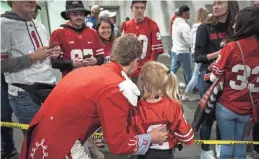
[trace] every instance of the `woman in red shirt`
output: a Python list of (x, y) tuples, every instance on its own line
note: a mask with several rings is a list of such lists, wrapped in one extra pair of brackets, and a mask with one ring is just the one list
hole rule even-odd
[[(250, 7), (239, 11), (236, 18), (236, 22), (234, 26), (235, 34), (232, 41), (223, 48), (213, 68), (212, 74), (210, 76), (210, 80), (214, 81), (218, 78), (224, 81), (223, 84), (223, 90), (216, 104), (216, 117), (219, 127), (222, 139), (223, 140), (246, 140), (246, 132), (249, 120), (251, 117), (252, 105), (249, 90), (251, 91), (254, 105), (259, 105), (259, 63), (258, 65), (259, 57), (259, 43), (258, 39), (259, 35), (259, 8), (254, 7)], [(231, 158), (246, 158), (246, 145), (222, 145), (220, 153), (220, 159)], [(242, 51), (244, 57), (245, 63), (243, 62)]]
[(166, 125), (166, 130), (164, 131), (169, 131), (169, 135), (167, 141), (159, 144), (151, 144), (150, 148), (147, 153), (143, 156), (138, 156), (138, 159), (157, 159), (155, 158), (164, 159), (173, 158), (173, 153), (172, 151), (179, 141), (188, 144), (193, 143), (194, 139), (194, 134), (193, 130), (186, 120), (184, 116), (181, 104), (178, 98), (178, 86), (177, 77), (164, 65), (160, 63), (152, 61), (145, 64), (142, 69), (140, 75), (138, 83), (139, 88), (142, 93), (142, 99), (138, 102), (138, 106), (133, 109), (130, 116), (131, 117), (130, 130), (131, 133), (145, 133), (149, 132), (153, 129), (161, 125)]
[(115, 38), (114, 35), (114, 26), (109, 17), (100, 17), (97, 23), (96, 28), (97, 31), (104, 46), (104, 50), (105, 62), (109, 62), (111, 52), (112, 44)]

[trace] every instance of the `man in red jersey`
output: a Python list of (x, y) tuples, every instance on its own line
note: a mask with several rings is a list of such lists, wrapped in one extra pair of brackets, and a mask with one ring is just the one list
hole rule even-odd
[(134, 18), (128, 21), (123, 25), (122, 26), (121, 30), (124, 34), (127, 33), (131, 33), (135, 34), (138, 38), (138, 39), (142, 44), (142, 54), (138, 69), (137, 70), (132, 77), (136, 77), (131, 79), (134, 81), (132, 82), (136, 82), (140, 72), (141, 68), (147, 61), (153, 60), (157, 61), (158, 55), (164, 52), (160, 34), (159, 29), (157, 25), (154, 21), (149, 18), (144, 16), (144, 13), (146, 9), (146, 2), (148, 1), (137, 1), (133, 0), (131, 5), (131, 9), (133, 13)]
[(74, 69), (79, 67), (88, 66), (99, 65), (103, 63), (104, 59), (104, 51), (100, 40), (98, 35), (96, 31), (92, 29), (87, 27), (84, 22), (85, 16), (91, 13), (84, 8), (82, 1), (66, 1), (66, 11), (61, 12), (61, 16), (66, 20), (70, 21), (60, 26), (62, 27), (54, 31), (51, 36), (50, 42), (50, 46), (57, 44), (60, 46), (63, 53), (63, 57), (61, 57), (52, 61), (53, 68), (59, 69), (62, 73), (63, 77), (69, 72)]
[(149, 148), (151, 143), (161, 143), (167, 139), (168, 133), (160, 131), (166, 127), (164, 126), (154, 129), (148, 134), (132, 134), (127, 132), (127, 123), (130, 110), (132, 107), (137, 105), (138, 96), (140, 93), (136, 85), (129, 79), (128, 75), (132, 75), (138, 67), (138, 60), (141, 55), (141, 45), (137, 38), (133, 35), (125, 35), (120, 37), (114, 42), (110, 62), (101, 66), (83, 67), (73, 71), (63, 78), (54, 89), (50, 95), (46, 100), (39, 111), (31, 122), (23, 143), (20, 159), (26, 159), (30, 157), (37, 159), (41, 158), (50, 159), (62, 159), (66, 158), (73, 159), (89, 159), (88, 155), (84, 149), (82, 143), (94, 132), (101, 126), (103, 130), (104, 137), (111, 153), (116, 154), (145, 154)]

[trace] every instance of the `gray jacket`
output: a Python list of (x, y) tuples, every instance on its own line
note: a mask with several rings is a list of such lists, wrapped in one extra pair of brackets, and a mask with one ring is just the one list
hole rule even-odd
[[(6, 82), (9, 84), (15, 83), (31, 85), (36, 82), (43, 83), (52, 84), (56, 82), (56, 78), (53, 73), (49, 58), (42, 62), (32, 63), (28, 55), (33, 52), (38, 48), (44, 46), (48, 46), (49, 42), (49, 37), (47, 32), (44, 26), (40, 23), (34, 20), (30, 21), (25, 20), (14, 12), (7, 12), (1, 15), (1, 70), (5, 75)], [(10, 95), (17, 95), (17, 93), (20, 89), (11, 85), (10, 84), (9, 91)]]

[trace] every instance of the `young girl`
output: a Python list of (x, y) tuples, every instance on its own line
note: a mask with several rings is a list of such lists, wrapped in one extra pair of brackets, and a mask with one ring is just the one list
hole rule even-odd
[(131, 113), (130, 132), (135, 133), (148, 133), (154, 128), (161, 125), (166, 125), (167, 129), (164, 131), (169, 131), (169, 135), (167, 140), (163, 143), (159, 144), (152, 144), (149, 151), (143, 156), (138, 156), (138, 159), (157, 159), (155, 158), (164, 159), (173, 158), (173, 149), (177, 144), (178, 142), (182, 142), (188, 144), (194, 143), (193, 142), (194, 135), (193, 130), (186, 120), (184, 116), (181, 104), (178, 98), (178, 83), (175, 75), (169, 71), (169, 69), (164, 65), (160, 63), (151, 61), (145, 64), (142, 69), (139, 79), (138, 84), (139, 88), (142, 93), (142, 99), (138, 102), (138, 107), (134, 107)]

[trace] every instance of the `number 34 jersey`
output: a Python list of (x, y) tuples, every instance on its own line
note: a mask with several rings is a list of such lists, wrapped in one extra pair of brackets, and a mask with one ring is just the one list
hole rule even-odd
[[(252, 104), (251, 103), (248, 89), (248, 85), (252, 94), (255, 105), (259, 105), (259, 44), (257, 40), (253, 37), (248, 38), (239, 40), (240, 45), (243, 51), (246, 65), (244, 65), (241, 53), (239, 48), (236, 42), (231, 42), (226, 45), (222, 50), (219, 57), (215, 63), (213, 67), (212, 76), (217, 77), (224, 78), (223, 91), (218, 101), (220, 103), (230, 110), (238, 114), (242, 114), (243, 115), (251, 113)], [(248, 83), (246, 79), (245, 68), (246, 66), (247, 73)]]
[(94, 30), (90, 28), (85, 27), (82, 31), (79, 31), (72, 27), (67, 23), (60, 28), (54, 31), (53, 32), (50, 39), (50, 45), (53, 43), (58, 42), (62, 52), (63, 52), (63, 56), (64, 60), (74, 60), (77, 58), (81, 58), (81, 59), (85, 56), (94, 57), (98, 55), (104, 54), (104, 50), (97, 32)]
[(155, 22), (147, 17), (145, 17), (143, 21), (139, 23), (137, 23), (132, 19), (122, 25), (121, 30), (124, 34), (127, 33), (131, 33), (135, 34), (142, 45), (142, 54), (141, 59), (139, 63), (139, 67), (138, 69), (133, 76), (138, 76), (142, 65), (146, 62), (150, 60), (157, 60), (157, 57), (159, 54), (164, 52), (160, 34), (159, 29), (156, 23), (157, 22)]

